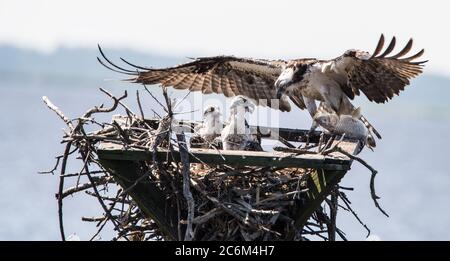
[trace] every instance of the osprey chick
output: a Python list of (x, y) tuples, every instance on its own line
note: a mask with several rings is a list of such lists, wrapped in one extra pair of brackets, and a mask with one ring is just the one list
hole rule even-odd
[(194, 132), (194, 136), (190, 139), (191, 147), (211, 148), (211, 146), (220, 147), (216, 144), (215, 139), (219, 137), (223, 128), (223, 123), (221, 119), (221, 115), (219, 107), (215, 106), (208, 106), (203, 113), (203, 122), (195, 127)]
[(254, 150), (263, 151), (259, 143), (250, 132), (250, 129), (245, 117), (247, 112), (253, 113), (254, 106), (249, 100), (242, 96), (238, 96), (234, 98), (230, 107), (230, 112), (229, 121), (222, 131), (221, 134), (222, 145), (224, 150)]

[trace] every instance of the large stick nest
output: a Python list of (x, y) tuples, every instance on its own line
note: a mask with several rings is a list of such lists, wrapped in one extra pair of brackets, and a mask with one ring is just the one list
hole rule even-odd
[[(234, 168), (226, 165), (214, 166), (203, 164), (186, 162), (186, 156), (189, 152), (184, 134), (172, 135), (172, 123), (173, 115), (170, 101), (165, 91), (166, 104), (164, 106), (167, 115), (161, 118), (158, 124), (151, 124), (145, 120), (138, 93), (137, 97), (140, 113), (136, 114), (123, 102), (127, 93), (117, 98), (105, 90), (100, 89), (112, 99), (113, 105), (107, 109), (103, 105), (93, 107), (80, 117), (71, 120), (45, 96), (44, 101), (67, 125), (62, 143), (67, 144), (64, 153), (58, 157), (55, 167), (50, 171), (41, 173), (52, 173), (59, 171), (60, 184), (56, 196), (58, 201), (60, 230), (62, 239), (66, 239), (63, 222), (63, 199), (68, 196), (84, 193), (97, 200), (104, 213), (97, 217), (82, 217), (83, 222), (97, 222), (97, 231), (93, 232), (91, 240), (99, 240), (99, 235), (107, 223), (113, 224), (116, 235), (113, 240), (284, 240), (289, 233), (295, 235), (294, 239), (299, 240), (319, 239), (334, 240), (336, 234), (345, 240), (345, 234), (335, 226), (338, 207), (351, 212), (370, 233), (369, 229), (360, 220), (350, 206), (350, 202), (343, 191), (350, 189), (336, 186), (320, 207), (316, 210), (303, 228), (295, 228), (293, 217), (297, 210), (302, 207), (307, 191), (307, 178), (315, 170), (298, 168), (252, 167)], [(116, 182), (112, 174), (100, 164), (97, 153), (98, 145), (102, 142), (114, 142), (125, 147), (155, 151), (161, 148), (180, 151), (181, 158), (179, 162), (169, 156), (165, 162), (155, 157), (152, 161), (141, 163), (141, 176), (135, 183), (146, 181), (156, 184), (165, 195), (168, 206), (175, 209), (178, 217), (177, 238), (169, 237), (152, 219), (145, 215), (129, 195), (134, 186), (123, 188)], [(127, 116), (114, 116), (111, 123), (97, 122), (93, 115), (100, 113), (113, 113), (120, 107), (125, 110)], [(77, 173), (67, 173), (66, 168), (68, 161), (81, 161), (82, 168)], [(96, 131), (85, 131), (95, 127)], [(338, 205), (338, 198), (343, 203)], [(152, 93), (145, 89), (153, 97)]]

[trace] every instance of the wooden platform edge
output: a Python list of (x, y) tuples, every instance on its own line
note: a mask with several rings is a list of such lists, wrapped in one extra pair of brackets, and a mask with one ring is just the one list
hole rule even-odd
[[(190, 163), (225, 164), (232, 166), (262, 166), (285, 167), (310, 168), (345, 171), (350, 169), (351, 163), (350, 159), (342, 155), (325, 156), (316, 154), (294, 155), (290, 153), (276, 152), (231, 151), (221, 151), (209, 149), (198, 149), (190, 148)], [(97, 150), (100, 159), (105, 160), (140, 161), (151, 161), (153, 152), (140, 149), (126, 149), (121, 145), (110, 143), (102, 143)], [(165, 149), (159, 149), (157, 153), (157, 158), (163, 161), (167, 158), (170, 152)], [(179, 160), (180, 156), (177, 150), (170, 155), (176, 160)]]
[[(339, 153), (333, 153), (328, 156), (316, 154), (294, 155), (289, 153), (275, 152), (224, 151), (190, 148), (190, 163), (222, 164), (233, 165), (286, 167), (309, 168), (315, 169), (308, 179), (308, 189), (307, 196), (301, 206), (292, 217), (294, 221), (294, 228), (290, 234), (285, 235), (285, 240), (294, 240), (296, 231), (300, 231), (307, 222), (309, 218), (345, 175), (351, 166), (352, 160)], [(127, 149), (118, 144), (103, 142), (97, 149), (100, 162), (109, 170), (120, 185), (125, 189), (130, 188), (141, 175), (139, 171), (140, 162), (152, 160), (152, 152), (141, 149)], [(177, 227), (178, 220), (169, 202), (165, 201), (164, 193), (150, 183), (139, 182), (134, 188), (129, 191), (130, 195), (135, 201), (144, 214), (155, 221), (169, 240), (175, 240), (179, 238)], [(342, 149), (352, 154), (356, 151), (359, 143), (350, 141), (342, 141), (339, 145)], [(168, 150), (160, 149), (157, 153), (158, 159), (164, 161), (169, 155)], [(180, 154), (176, 150), (171, 156), (176, 160), (180, 160)]]

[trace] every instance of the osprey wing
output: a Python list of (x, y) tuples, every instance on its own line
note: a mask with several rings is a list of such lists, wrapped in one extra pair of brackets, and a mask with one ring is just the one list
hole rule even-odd
[[(176, 89), (187, 89), (191, 91), (200, 91), (205, 94), (212, 93), (221, 93), (228, 97), (243, 95), (253, 100), (257, 104), (271, 106), (272, 99), (276, 99), (276, 91), (274, 83), (286, 62), (281, 60), (277, 61), (261, 60), (241, 58), (230, 56), (221, 56), (196, 58), (189, 62), (173, 67), (158, 69), (148, 68), (135, 65), (123, 59), (124, 62), (133, 67), (133, 70), (124, 69), (111, 62), (103, 53), (99, 46), (100, 53), (106, 62), (98, 58), (99, 62), (106, 67), (112, 70), (133, 76), (128, 80), (135, 83), (150, 84), (159, 84), (165, 87), (171, 86)], [(290, 106), (288, 100), (282, 100), (279, 105), (280, 111), (290, 111)]]
[(371, 101), (378, 103), (383, 103), (391, 99), (401, 91), (409, 84), (411, 79), (417, 76), (422, 72), (425, 61), (413, 61), (423, 55), (424, 49), (413, 55), (405, 58), (404, 57), (411, 49), (413, 42), (411, 38), (404, 48), (398, 53), (392, 56), (387, 56), (393, 51), (396, 41), (394, 36), (390, 43), (383, 53), (381, 53), (384, 43), (384, 36), (381, 34), (377, 47), (372, 55), (366, 52), (355, 50), (349, 50), (343, 55), (326, 63), (324, 63), (326, 67), (325, 71), (329, 72), (333, 76), (340, 81), (342, 90), (352, 99), (362, 91), (367, 97)]

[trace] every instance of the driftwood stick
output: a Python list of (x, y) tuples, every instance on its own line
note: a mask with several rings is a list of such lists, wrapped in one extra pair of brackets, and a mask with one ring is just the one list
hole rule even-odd
[(56, 161), (54, 166), (51, 170), (47, 171), (39, 171), (38, 174), (54, 174), (54, 170), (55, 172), (58, 168), (61, 158), (63, 158), (63, 155), (61, 155), (56, 157), (55, 156)]
[(324, 141), (324, 134), (323, 131), (320, 135), (320, 136), (317, 148), (317, 153), (320, 153), (323, 141)]
[(72, 130), (75, 128), (71, 122), (68, 117), (66, 117), (63, 113), (57, 106), (53, 104), (47, 96), (43, 96), (42, 98), (44, 102), (47, 106), (48, 108), (52, 110), (67, 124), (71, 131)]
[[(54, 173), (58, 168), (61, 160), (64, 156), (64, 154), (55, 157), (56, 161), (54, 166), (51, 170), (47, 171), (39, 171), (38, 174), (54, 174)], [(67, 154), (68, 156), (72, 154), (78, 150), (77, 146), (75, 149), (71, 151)], [(67, 176), (67, 174), (66, 174), (62, 176)], [(77, 173), (76, 175), (78, 175)]]
[[(183, 98), (178, 102), (177, 102), (173, 108), (174, 111), (178, 106), (179, 105), (185, 100), (186, 100), (187, 97), (191, 94), (192, 90), (189, 90), (187, 94), (183, 96)], [(194, 112), (193, 110), (192, 112)]]
[(190, 241), (193, 239), (194, 235), (192, 227), (193, 221), (194, 219), (195, 203), (194, 199), (190, 190), (190, 170), (189, 156), (184, 133), (176, 134), (177, 137), (180, 155), (182, 167), (183, 185), (183, 194), (187, 202), (188, 208), (187, 223), (187, 227), (184, 239), (186, 241)]
[[(96, 225), (99, 226), (100, 226), (97, 231), (90, 239), (90, 241), (93, 241), (99, 234), (103, 229), (107, 223), (107, 219), (105, 216), (105, 219), (101, 221), (101, 222)], [(108, 210), (111, 212), (114, 208), (117, 202), (113, 202), (109, 208)], [(117, 198), (121, 192), (120, 188), (116, 195)]]
[(336, 223), (338, 207), (338, 194), (337, 196), (338, 191), (336, 187), (335, 189), (332, 190), (331, 195), (331, 201), (329, 205), (330, 209), (330, 225), (328, 228), (328, 240), (331, 241), (335, 241), (336, 239)]
[(201, 216), (198, 216), (194, 218), (193, 223), (194, 224), (198, 225), (204, 223), (213, 218), (223, 213), (223, 209), (222, 211), (221, 209), (216, 207), (216, 208), (211, 209), (210, 211)]
[[(120, 193), (119, 196), (113, 197), (103, 196), (102, 194), (101, 198), (105, 201), (116, 202), (124, 204), (122, 205), (128, 204), (132, 204), (133, 202), (129, 200), (124, 199), (124, 197), (120, 197)], [(85, 191), (85, 195), (86, 194), (93, 197), (96, 197), (96, 193), (88, 190)]]
[[(64, 177), (76, 177), (74, 176), (78, 177), (79, 175), (82, 176), (86, 175), (86, 172), (79, 172), (77, 173), (72, 173), (64, 174)], [(107, 174), (107, 172), (102, 170), (97, 170), (99, 171), (91, 171), (90, 174)]]
[(140, 99), (139, 90), (136, 90), (136, 97), (139, 109), (141, 115), (141, 119), (144, 120), (145, 118), (143, 110)]
[[(328, 149), (329, 146), (331, 146), (331, 143), (334, 142), (335, 138), (334, 137), (328, 141), (328, 142), (321, 152), (321, 154), (326, 155), (327, 155), (340, 149), (339, 144), (343, 141), (345, 137), (345, 132), (341, 137), (332, 147)], [(343, 151), (342, 148), (341, 150)]]
[[(55, 196), (59, 199), (60, 198), (60, 194), (62, 199), (68, 196), (78, 192), (83, 191), (92, 187), (95, 186), (103, 185), (108, 183), (112, 183), (113, 181), (112, 177), (107, 176), (104, 176), (100, 177), (92, 177), (93, 182), (87, 183), (72, 187), (69, 188), (56, 194)], [(85, 172), (86, 174), (87, 176), (87, 172)]]
[(280, 142), (289, 148), (294, 148), (296, 147), (284, 138), (280, 136), (278, 137)]
[(151, 93), (145, 84), (143, 84), (144, 87), (147, 92), (164, 110), (164, 111), (168, 113), (168, 111), (166, 107), (154, 96), (152, 92)]
[(64, 186), (64, 176), (66, 169), (67, 161), (72, 143), (68, 142), (65, 149), (63, 156), (62, 164), (61, 168), (58, 193), (60, 195), (57, 197), (58, 203), (58, 208), (59, 224), (62, 241), (66, 240), (64, 231), (63, 218), (63, 199), (62, 194), (61, 196)]
[(130, 144), (132, 143), (129, 136), (123, 129), (116, 121), (113, 121), (113, 127), (114, 125), (117, 129), (120, 135), (124, 140), (127, 143), (125, 144)]
[(125, 90), (125, 94), (121, 97), (117, 99), (117, 98), (107, 91), (105, 89), (101, 88), (100, 87), (100, 91), (101, 91), (111, 98), (116, 102), (119, 104), (126, 110), (127, 114), (131, 115), (131, 116), (135, 117), (135, 113), (132, 111), (131, 110), (128, 106), (124, 104), (121, 100), (127, 97), (127, 93)]
[(376, 170), (365, 161), (359, 157), (351, 154), (347, 152), (341, 148), (336, 144), (336, 146), (334, 146), (328, 150), (324, 152), (325, 155), (335, 151), (343, 154), (353, 160), (355, 160), (362, 164), (364, 166), (371, 171), (370, 188), (371, 192), (371, 196), (373, 200), (376, 207), (387, 217), (389, 217), (389, 215), (382, 209), (377, 200), (380, 198), (376, 195), (375, 191), (375, 187), (374, 183), (375, 177), (378, 172), (377, 170)]
[[(85, 170), (87, 174), (87, 176), (92, 185), (92, 189), (93, 189), (97, 199), (105, 212), (106, 217), (108, 218), (115, 227), (118, 232), (120, 232), (120, 228), (116, 220), (111, 213), (111, 212), (107, 207), (102, 199), (102, 198), (97, 188), (97, 186), (93, 177), (90, 175), (88, 166), (86, 166)], [(85, 156), (87, 159), (88, 153), (86, 153), (82, 152), (82, 156)], [(127, 238), (124, 239), (128, 240)]]
[(124, 190), (123, 191), (120, 195), (120, 196), (124, 196), (137, 185), (146, 178), (148, 178), (150, 176), (151, 172), (151, 170), (149, 170), (140, 177), (135, 180), (133, 184), (128, 187)]
[(329, 138), (325, 145), (320, 149), (319, 148), (320, 153), (322, 153), (328, 148), (329, 148), (334, 141), (335, 140), (335, 136), (331, 136), (333, 137)]
[[(104, 216), (100, 216), (102, 217), (82, 217), (81, 220), (85, 222), (96, 222), (103, 221), (108, 218)], [(119, 217), (118, 215), (113, 215), (114, 220), (115, 219)]]
[(339, 192), (339, 196), (342, 200), (346, 206), (361, 225), (366, 229), (368, 233), (366, 237), (368, 237), (371, 233), (371, 231), (364, 222), (360, 219), (356, 213), (351, 207), (349, 202), (347, 198), (343, 192)]
[(289, 148), (276, 146), (272, 148), (276, 151), (291, 153), (293, 153), (297, 155), (308, 154), (317, 154), (317, 153), (313, 151), (309, 151), (304, 149), (293, 148)]
[(150, 146), (150, 147), (152, 151), (152, 160), (154, 165), (156, 165), (158, 161), (157, 160), (157, 149), (160, 144), (165, 140), (167, 139), (171, 130), (171, 119), (172, 118), (167, 115), (159, 122), (159, 124), (158, 128), (155, 133), (155, 137), (153, 141)]
[(82, 169), (78, 172), (76, 184), (76, 188), (78, 188), (80, 181), (81, 175), (87, 166), (87, 165), (89, 162), (90, 153), (88, 153), (86, 157), (88, 157), (84, 159), (84, 163)]
[(121, 100), (127, 97), (127, 91), (125, 91), (123, 95), (121, 97), (117, 98), (102, 88), (99, 89), (106, 94), (111, 98), (112, 98), (114, 103), (113, 104), (110, 108), (103, 108), (103, 105), (99, 106), (95, 106), (86, 112), (83, 116), (83, 118), (89, 118), (92, 114), (97, 113), (106, 113), (114, 111), (117, 107), (120, 102), (121, 104)]
[(173, 116), (172, 103), (172, 102), (169, 97), (167, 92), (167, 88), (166, 87), (162, 87), (163, 93), (162, 93), (166, 103), (167, 112), (169, 117), (172, 117)]

